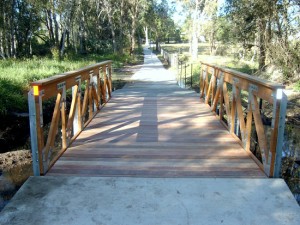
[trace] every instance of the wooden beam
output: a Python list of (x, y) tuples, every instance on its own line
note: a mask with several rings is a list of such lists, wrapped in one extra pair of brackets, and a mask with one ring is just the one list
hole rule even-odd
[(62, 94), (61, 93), (57, 93), (56, 103), (55, 106), (53, 114), (52, 119), (48, 136), (47, 141), (45, 147), (43, 151), (45, 158), (44, 160), (48, 160), (48, 156), (50, 148), (54, 146), (55, 138), (55, 137), (57, 133), (58, 125), (60, 114), (60, 106), (62, 98)]
[[(252, 108), (256, 131), (257, 132), (259, 145), (262, 157), (262, 159), (264, 166), (267, 166), (269, 158), (268, 156), (269, 152), (267, 146), (266, 136), (265, 133), (261, 117), (259, 107), (257, 100), (257, 98), (254, 94), (254, 98), (252, 100), (254, 107)], [(269, 171), (264, 171), (267, 172), (269, 175)]]

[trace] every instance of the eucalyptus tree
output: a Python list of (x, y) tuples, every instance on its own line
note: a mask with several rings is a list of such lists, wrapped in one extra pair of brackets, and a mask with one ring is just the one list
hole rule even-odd
[(217, 14), (218, 12), (218, 5), (219, 1), (217, 0), (210, 0), (212, 1), (207, 1), (204, 5), (201, 18), (203, 19), (200, 23), (200, 31), (203, 31), (204, 36), (208, 37), (209, 42), (210, 46), (210, 54), (214, 54), (216, 47), (217, 33), (220, 27), (218, 26), (218, 22), (219, 18)]
[[(156, 0), (151, 1), (145, 0), (1, 0), (0, 5), (0, 54), (2, 58), (25, 56), (35, 54), (46, 53), (51, 51), (53, 55), (62, 57), (67, 50), (71, 50), (82, 53), (97, 51), (98, 52), (110, 51), (122, 53), (125, 45), (130, 46), (133, 51), (135, 47), (137, 36), (141, 36), (143, 24), (149, 26), (153, 22), (153, 17), (147, 17), (147, 10), (151, 7), (158, 5)], [(166, 29), (165, 22), (161, 23), (157, 22), (158, 28), (153, 25), (153, 30)], [(160, 20), (164, 20), (160, 15), (156, 15)]]
[(131, 19), (130, 34), (131, 44), (131, 48), (133, 51), (135, 47), (136, 37), (136, 32), (137, 28), (139, 25), (139, 21), (149, 5), (149, 2), (146, 0), (131, 0), (129, 1), (128, 2), (128, 6)]
[(203, 16), (203, 11), (206, 3), (210, 1), (202, 0), (177, 0), (183, 3), (184, 10), (187, 12), (187, 18), (186, 22), (190, 24), (188, 27), (188, 31), (190, 43), (190, 53), (192, 57), (193, 60), (197, 59), (198, 53), (198, 41), (200, 33), (200, 28), (201, 20)]
[(40, 20), (37, 9), (33, 5), (31, 1), (17, 0), (2, 0), (0, 3), (0, 54), (2, 58), (9, 57), (22, 57), (27, 55), (31, 52), (31, 48), (32, 40), (34, 33), (38, 30), (39, 26)]
[(156, 49), (158, 49), (158, 46), (159, 42), (163, 41), (172, 35), (175, 35), (176, 26), (171, 16), (173, 12), (173, 7), (169, 3), (167, 0), (156, 1), (152, 0), (153, 1), (149, 1), (149, 5), (147, 10), (142, 21), (145, 35), (146, 37), (146, 43), (147, 41), (147, 36), (148, 28), (151, 33), (151, 37), (155, 40), (156, 45)]
[(259, 48), (259, 55), (258, 59), (259, 65), (259, 69), (263, 70), (267, 63), (274, 63), (281, 67), (287, 78), (293, 74), (293, 70), (299, 70), (298, 66), (295, 67), (291, 70), (290, 68), (294, 65), (298, 65), (299, 54), (299, 41), (297, 41), (297, 36), (299, 33), (299, 1), (295, 0), (258, 0), (254, 1), (246, 0), (227, 0), (227, 14), (231, 19), (233, 26), (232, 32), (235, 34), (236, 40), (243, 43), (244, 47), (255, 45)]

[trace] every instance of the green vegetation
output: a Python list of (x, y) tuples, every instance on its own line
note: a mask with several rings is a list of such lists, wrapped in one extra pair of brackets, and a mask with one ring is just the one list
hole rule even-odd
[[(234, 54), (228, 54), (224, 56), (222, 55), (210, 55), (209, 50), (209, 43), (202, 43), (198, 44), (198, 51), (199, 49), (198, 55), (197, 62), (201, 61), (210, 62), (215, 64), (221, 66), (233, 69), (242, 72), (250, 74), (255, 74), (257, 71), (257, 66), (258, 66), (257, 62), (253, 62), (246, 60), (238, 60), (235, 56)], [(179, 53), (179, 57), (180, 61), (187, 62), (193, 62), (193, 61), (189, 53), (189, 44), (180, 44), (170, 45), (166, 44), (162, 46), (167, 52), (172, 53)], [(226, 47), (230, 49), (230, 46)]]
[(294, 86), (294, 89), (299, 92), (300, 92), (300, 81), (297, 81)]
[[(181, 0), (184, 8), (183, 12), (186, 16), (186, 19), (181, 27), (183, 37), (181, 38), (189, 41), (189, 53), (194, 60), (201, 58), (203, 50), (197, 43), (202, 42), (208, 43), (208, 48), (205, 49), (205, 61), (211, 61), (226, 66), (245, 72), (252, 74), (254, 73), (265, 78), (278, 82), (286, 84), (293, 84), (298, 79), (300, 54), (299, 53), (299, 34), (300, 22), (299, 18), (300, 6), (299, 1), (295, 0), (280, 0), (272, 1), (258, 0), (254, 1), (246, 0), (228, 0), (222, 1), (214, 0), (210, 1), (206, 0), (202, 1), (187, 1)], [(232, 57), (234, 62), (222, 62), (223, 57)]]
[[(48, 58), (39, 58), (35, 57), (31, 59), (11, 59), (1, 60), (0, 63), (1, 70), (0, 71), (0, 115), (6, 114), (12, 112), (27, 112), (27, 93), (29, 89), (29, 82), (38, 80), (57, 74), (81, 68), (94, 63), (103, 61), (108, 59), (113, 60), (113, 68), (119, 68), (128, 63), (133, 64), (138, 62), (138, 54), (141, 54), (141, 48), (135, 52), (139, 53), (134, 56), (115, 54), (109, 54), (103, 55), (91, 54), (83, 56), (77, 55), (66, 55), (64, 59), (60, 60)], [(115, 75), (113, 79), (119, 79)]]

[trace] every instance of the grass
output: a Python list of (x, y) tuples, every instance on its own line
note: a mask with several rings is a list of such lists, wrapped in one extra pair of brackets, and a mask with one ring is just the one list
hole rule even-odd
[(30, 82), (42, 79), (57, 74), (77, 69), (109, 59), (113, 61), (113, 68), (119, 68), (128, 63), (133, 64), (137, 63), (139, 59), (133, 56), (117, 54), (109, 54), (103, 55), (92, 54), (88, 55), (68, 55), (62, 60), (53, 59), (45, 57), (43, 58), (34, 57), (30, 59), (12, 59), (0, 60), (0, 96), (1, 94), (0, 103), (0, 115), (4, 115), (13, 112), (27, 112), (27, 103), (26, 94), (28, 91)]
[[(245, 60), (238, 60), (233, 53), (229, 51), (229, 48), (222, 47), (222, 51), (219, 53), (222, 55), (210, 55), (210, 51), (208, 43), (199, 43), (198, 48), (198, 57), (197, 62), (201, 62), (202, 61), (215, 64), (219, 66), (225, 67), (249, 74), (253, 74), (257, 72), (258, 65), (256, 62), (252, 62)], [(179, 59), (183, 61), (188, 61), (186, 62), (192, 61), (189, 55), (189, 44), (175, 44), (170, 45), (166, 44), (167, 45), (163, 45), (163, 47), (167, 52), (172, 53), (179, 53)]]
[(297, 81), (294, 86), (294, 89), (299, 92), (300, 92), (300, 81)]

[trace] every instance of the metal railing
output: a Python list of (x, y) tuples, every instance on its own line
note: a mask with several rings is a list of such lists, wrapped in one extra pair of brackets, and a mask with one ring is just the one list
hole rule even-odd
[[(30, 84), (31, 88), (28, 94), (29, 111), (30, 119), (30, 127), (31, 145), (33, 165), (34, 175), (45, 174), (75, 139), (83, 129), (92, 119), (106, 102), (110, 99), (112, 90), (112, 60), (99, 63), (74, 71), (72, 71), (34, 82)], [(50, 99), (55, 100), (52, 98), (56, 98), (50, 125), (44, 124), (43, 102)]]
[(183, 88), (190, 87), (192, 87), (195, 82), (197, 82), (193, 80), (193, 68), (199, 63), (186, 62), (182, 60), (179, 59), (180, 52), (176, 53), (170, 53), (162, 48), (163, 47), (159, 46), (159, 49), (163, 58), (167, 62), (170, 67), (174, 67), (176, 70), (176, 79), (179, 86)]

